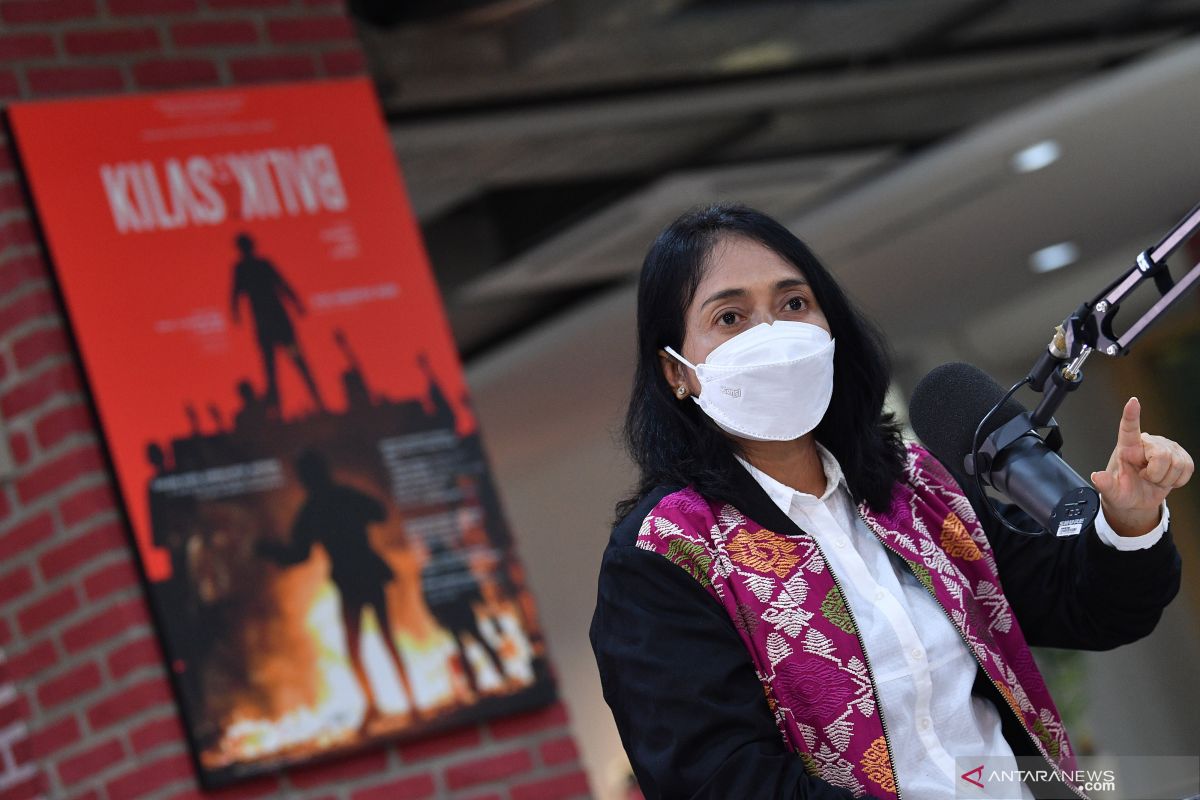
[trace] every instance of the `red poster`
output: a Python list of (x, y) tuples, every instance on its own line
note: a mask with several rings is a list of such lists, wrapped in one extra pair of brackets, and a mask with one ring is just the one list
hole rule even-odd
[(201, 777), (209, 786), (383, 739), (410, 737), (547, 702), (554, 697), (536, 616), (491, 480), (453, 342), (370, 82), (357, 79), (249, 89), (199, 91), (9, 106), (11, 124), (114, 468)]

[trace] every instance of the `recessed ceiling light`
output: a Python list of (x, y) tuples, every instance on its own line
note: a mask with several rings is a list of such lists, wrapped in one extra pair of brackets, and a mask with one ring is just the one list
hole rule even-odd
[(1016, 152), (1011, 159), (1012, 168), (1019, 173), (1028, 173), (1042, 169), (1056, 162), (1061, 157), (1061, 147), (1056, 141), (1047, 139)]
[(1036, 273), (1044, 273), (1059, 269), (1075, 262), (1079, 259), (1080, 253), (1079, 247), (1073, 242), (1067, 241), (1046, 247), (1032, 253), (1029, 259), (1030, 269)]

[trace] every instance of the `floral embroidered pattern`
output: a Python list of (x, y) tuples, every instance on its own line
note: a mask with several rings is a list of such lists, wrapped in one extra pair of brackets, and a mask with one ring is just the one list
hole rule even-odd
[(821, 602), (820, 609), (822, 615), (839, 628), (848, 633), (854, 633), (855, 629), (854, 623), (845, 603), (841, 592), (834, 585)]
[(738, 603), (733, 618), (735, 626), (740, 630), (748, 634), (753, 634), (760, 625), (760, 621), (755, 610), (745, 603)]
[(881, 735), (872, 742), (860, 761), (866, 776), (887, 792), (894, 793), (896, 789), (894, 777), (887, 749), (885, 738)]
[(763, 573), (769, 572), (782, 579), (787, 577), (800, 559), (795, 553), (796, 545), (773, 532), (763, 529), (752, 532), (742, 527), (728, 544), (728, 552), (735, 563)]
[(803, 667), (797, 664), (785, 664), (776, 671), (775, 690), (790, 707), (803, 711), (823, 726), (835, 721), (843, 713), (853, 692), (838, 668), (832, 662), (815, 662), (813, 666)]
[(708, 573), (712, 563), (712, 559), (702, 545), (680, 538), (672, 539), (665, 556), (671, 561), (682, 568), (707, 589), (711, 587), (711, 583), (708, 577)]
[(932, 582), (929, 570), (924, 565), (912, 560), (907, 560), (907, 564), (918, 580), (930, 593), (935, 593)]
[(952, 512), (945, 517), (942, 528), (940, 543), (947, 556), (960, 558), (967, 561), (975, 561), (982, 558), (982, 553), (975, 541), (971, 537), (965, 526), (958, 516)]
[(1058, 758), (1060, 747), (1059, 743), (1047, 728), (1046, 724), (1040, 719), (1034, 721), (1034, 731), (1038, 738), (1056, 759)]
[[(811, 535), (785, 537), (763, 528), (730, 504), (707, 500), (689, 488), (666, 496), (642, 523), (635, 546), (662, 554), (694, 577), (726, 610), (750, 656), (784, 743), (804, 760), (805, 770), (854, 793), (896, 800), (898, 792), (871, 678), (850, 610)], [(879, 512), (860, 503), (861, 517), (885, 547), (901, 557), (958, 630), (967, 647), (1047, 758), (1066, 773), (1077, 765), (1063, 726), (1001, 587), (991, 546), (970, 504), (948, 473), (920, 446), (909, 445), (905, 479), (896, 483), (888, 509)]]

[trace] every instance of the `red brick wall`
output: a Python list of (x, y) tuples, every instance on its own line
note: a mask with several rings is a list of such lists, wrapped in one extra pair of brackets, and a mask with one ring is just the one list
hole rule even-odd
[[(44, 260), (17, 184), (10, 145), (0, 137), (0, 411), (18, 472), (0, 485), (0, 800), (24, 800), (35, 796), (112, 800), (195, 797), (198, 793), (180, 726), (101, 452)], [(0, 0), (0, 106), (10, 100), (357, 74), (365, 69), (363, 54), (339, 0)], [(215, 796), (234, 798), (274, 796), (368, 800), (438, 797), (527, 800), (588, 796), (586, 783), (562, 705), (543, 711), (472, 727), (420, 743), (394, 747), (234, 787)]]

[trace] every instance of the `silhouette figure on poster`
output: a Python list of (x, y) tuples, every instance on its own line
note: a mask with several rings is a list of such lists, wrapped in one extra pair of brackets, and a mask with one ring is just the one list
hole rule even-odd
[(207, 410), (212, 421), (218, 433), (225, 433), (225, 424), (223, 415), (219, 407), (214, 403), (210, 402), (207, 406)]
[(296, 469), (307, 496), (293, 523), (290, 540), (287, 544), (261, 539), (257, 546), (259, 554), (285, 566), (302, 563), (308, 559), (313, 543), (320, 543), (331, 561), (331, 578), (340, 596), (346, 647), (355, 674), (368, 705), (368, 713), (363, 722), (364, 730), (380, 713), (368, 677), (360, 644), (362, 613), (368, 605), (374, 610), (386, 648), (392, 659), (414, 716), (420, 716), (402, 658), (395, 643), (386, 598), (386, 586), (395, 576), (391, 568), (372, 546), (368, 536), (368, 525), (385, 521), (388, 512), (382, 502), (366, 493), (334, 481), (324, 455), (309, 447), (297, 458)]
[(266, 400), (256, 394), (251, 383), (245, 379), (238, 381), (237, 390), (242, 405), (234, 412), (234, 431), (244, 431), (261, 428), (268, 421), (268, 410)]
[(484, 603), (481, 588), (462, 552), (448, 546), (439, 538), (430, 544), (429, 558), (422, 570), (422, 589), (426, 605), (438, 623), (452, 635), (455, 641), (460, 665), (475, 695), (480, 693), (477, 679), (466, 658), (467, 643), (462, 636), (469, 634), (484, 650), (501, 678), (507, 680), (506, 672), (498, 655), (479, 629), (474, 606)]
[(339, 328), (334, 331), (335, 342), (348, 362), (348, 367), (342, 374), (342, 380), (348, 407), (352, 409), (360, 409), (370, 407), (373, 403), (370, 391), (360, 364), (355, 353), (351, 349), (343, 331)]
[(243, 295), (247, 298), (254, 320), (256, 336), (263, 362), (267, 388), (265, 398), (268, 407), (277, 418), (281, 418), (276, 359), (276, 350), (284, 347), (300, 373), (317, 409), (324, 410), (324, 405), (314, 379), (299, 345), (286, 303), (290, 303), (298, 315), (307, 313), (300, 299), (272, 262), (256, 253), (254, 240), (246, 232), (235, 236), (235, 244), (240, 254), (239, 260), (235, 263), (231, 301), (231, 318), (236, 325), (240, 323), (240, 302)]
[(453, 410), (433, 371), (427, 355), (422, 352), (417, 355), (418, 364), (428, 381), (428, 396), (424, 402), (426, 411), (431, 417), (439, 422), (448, 426), (453, 426), (455, 421)]

